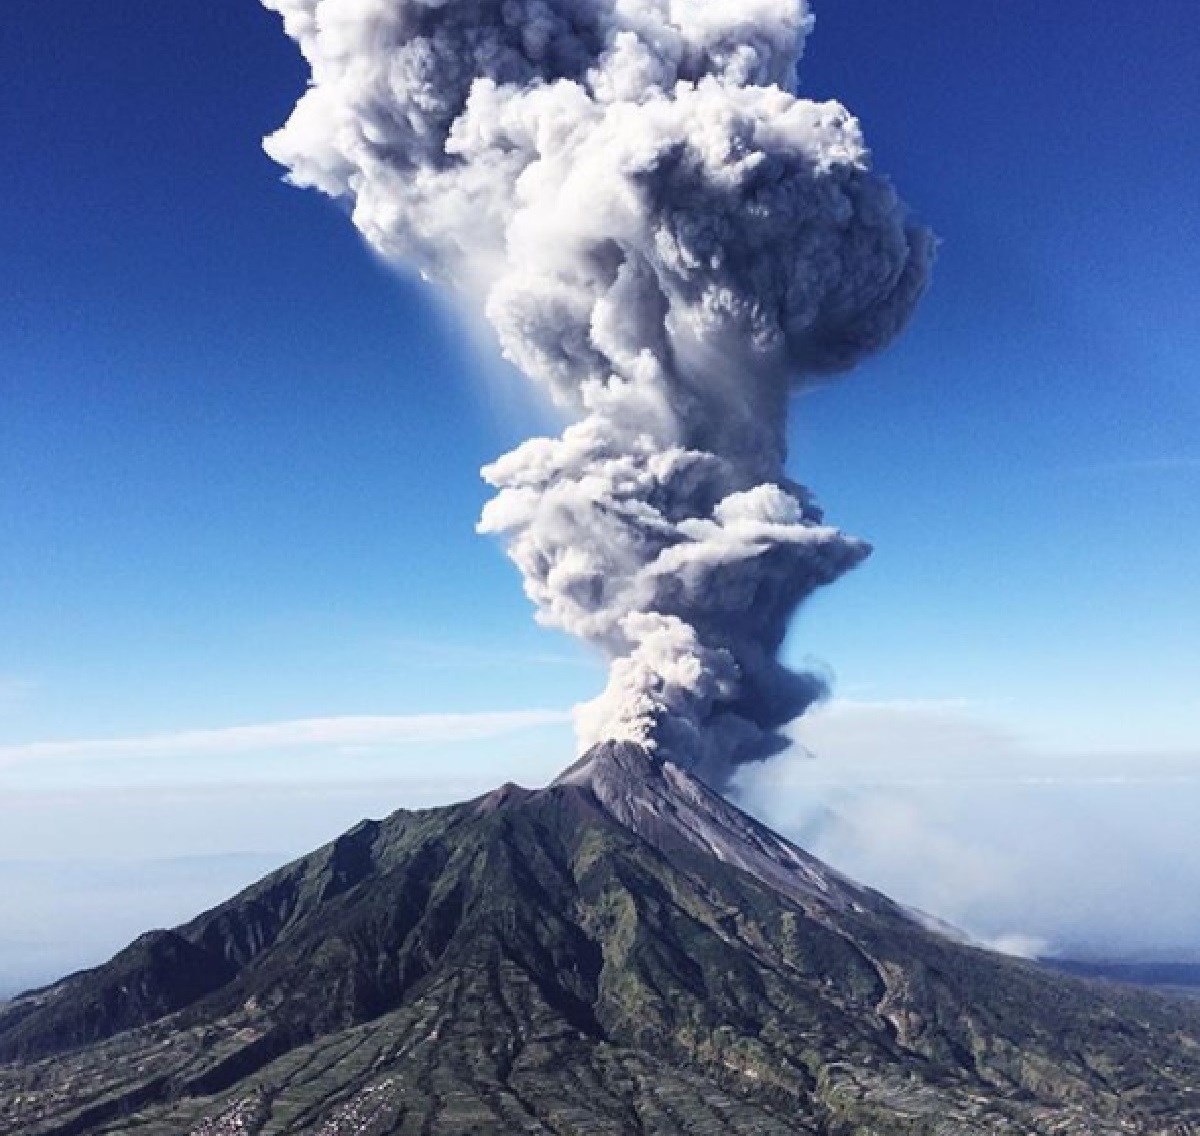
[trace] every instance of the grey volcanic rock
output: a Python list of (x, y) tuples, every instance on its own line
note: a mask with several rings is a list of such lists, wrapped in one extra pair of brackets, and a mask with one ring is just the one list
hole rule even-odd
[(179, 929), (146, 935), (109, 963), (0, 1007), (0, 1135), (11, 1136), (137, 1133), (143, 1136), (382, 1136), (386, 1133), (829, 1134), (1003, 1133), (1179, 1135), (1200, 1125), (1200, 1003), (1054, 973), (946, 938), (885, 897), (849, 881), (748, 817), (683, 771), (632, 745), (605, 745), (537, 793), (508, 785), (474, 801), (367, 822)]
[(744, 871), (811, 911), (874, 911), (891, 917), (902, 915), (901, 909), (884, 897), (854, 883), (750, 817), (680, 767), (628, 742), (613, 742), (597, 746), (555, 780), (554, 784), (586, 786), (612, 817), (670, 857), (684, 849), (699, 850)]

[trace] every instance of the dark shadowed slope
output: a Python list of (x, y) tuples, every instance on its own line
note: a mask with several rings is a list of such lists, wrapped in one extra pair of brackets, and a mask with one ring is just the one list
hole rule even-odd
[(0, 1013), (0, 1134), (128, 1133), (149, 1135), (507, 1133), (1188, 1133), (1200, 1120), (1200, 1005), (1057, 975), (941, 937), (882, 896), (849, 882), (762, 827), (682, 772), (630, 746), (605, 746), (540, 793), (508, 786), (474, 802), (367, 822), (178, 930), (145, 935), (110, 963), (18, 1000)]

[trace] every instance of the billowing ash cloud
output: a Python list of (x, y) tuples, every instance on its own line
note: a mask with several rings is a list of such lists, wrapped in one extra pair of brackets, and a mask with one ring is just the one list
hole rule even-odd
[(613, 662), (608, 689), (578, 713), (581, 742), (631, 738), (659, 746), (720, 786), (736, 765), (780, 749), (779, 729), (823, 692), (819, 679), (785, 669), (776, 659), (791, 612), (813, 591), (863, 560), (868, 546), (825, 525), (808, 492), (784, 476), (787, 396), (807, 381), (845, 369), (888, 343), (904, 325), (926, 283), (933, 245), (928, 232), (911, 224), (889, 183), (872, 174), (858, 123), (840, 104), (800, 100), (789, 89), (812, 20), (804, 0), (268, 0), (312, 66), (312, 85), (266, 148), (295, 182), (351, 203), (355, 224), (378, 253), (450, 285), (487, 314), (506, 356), (574, 417), (561, 438), (534, 438), (482, 471), (497, 491), (479, 527), (504, 539), (542, 621), (595, 643)]

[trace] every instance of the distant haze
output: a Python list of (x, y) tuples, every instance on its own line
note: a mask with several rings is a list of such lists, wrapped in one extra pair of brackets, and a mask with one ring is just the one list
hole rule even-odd
[[(1200, 960), (1200, 935), (1195, 902), (1200, 856), (1192, 831), (1200, 808), (1200, 752), (1064, 754), (1033, 744), (966, 703), (835, 703), (807, 717), (798, 731), (802, 749), (742, 774), (735, 797), (770, 824), (850, 874), (1012, 953), (1050, 952), (1081, 957)], [(0, 810), (0, 991), (49, 980), (68, 970), (99, 962), (145, 929), (183, 921), (269, 869), (332, 838), (364, 817), (468, 798), (511, 778), (536, 786), (556, 775), (571, 747), (569, 719), (552, 726), (512, 719), (506, 732), (482, 742), (418, 739), (417, 724), (396, 722), (390, 740), (364, 744), (361, 722), (347, 721), (344, 736), (357, 739), (352, 756), (327, 749), (336, 723), (326, 722), (322, 741), (305, 748), (293, 728), (260, 729), (257, 745), (231, 754), (210, 753), (208, 784), (195, 782), (193, 761), (160, 740), (158, 757), (147, 764), (148, 739), (130, 739), (130, 764), (122, 770), (115, 739), (100, 764), (85, 766), (42, 758), (8, 766), (9, 788)]]

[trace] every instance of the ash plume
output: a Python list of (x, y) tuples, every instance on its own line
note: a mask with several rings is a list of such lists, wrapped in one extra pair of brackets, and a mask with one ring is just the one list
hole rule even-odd
[(884, 347), (904, 325), (926, 285), (934, 246), (929, 232), (912, 223), (889, 183), (873, 174), (858, 123), (840, 103), (802, 100), (791, 90), (812, 17), (802, 0), (266, 0), (311, 66), (312, 81), (287, 123), (264, 144), (294, 182), (350, 203), (354, 223), (378, 254), (449, 286), (487, 315), (506, 357), (571, 415), (561, 438), (534, 438), (482, 470), (497, 491), (478, 527), (503, 539), (543, 623), (581, 636), (612, 660), (604, 695), (577, 711), (580, 742), (634, 739), (669, 754), (721, 787), (739, 764), (781, 749), (781, 729), (824, 692), (819, 678), (789, 670), (777, 659), (790, 616), (807, 596), (862, 561), (870, 548), (825, 523), (809, 492), (785, 476), (789, 394)]

